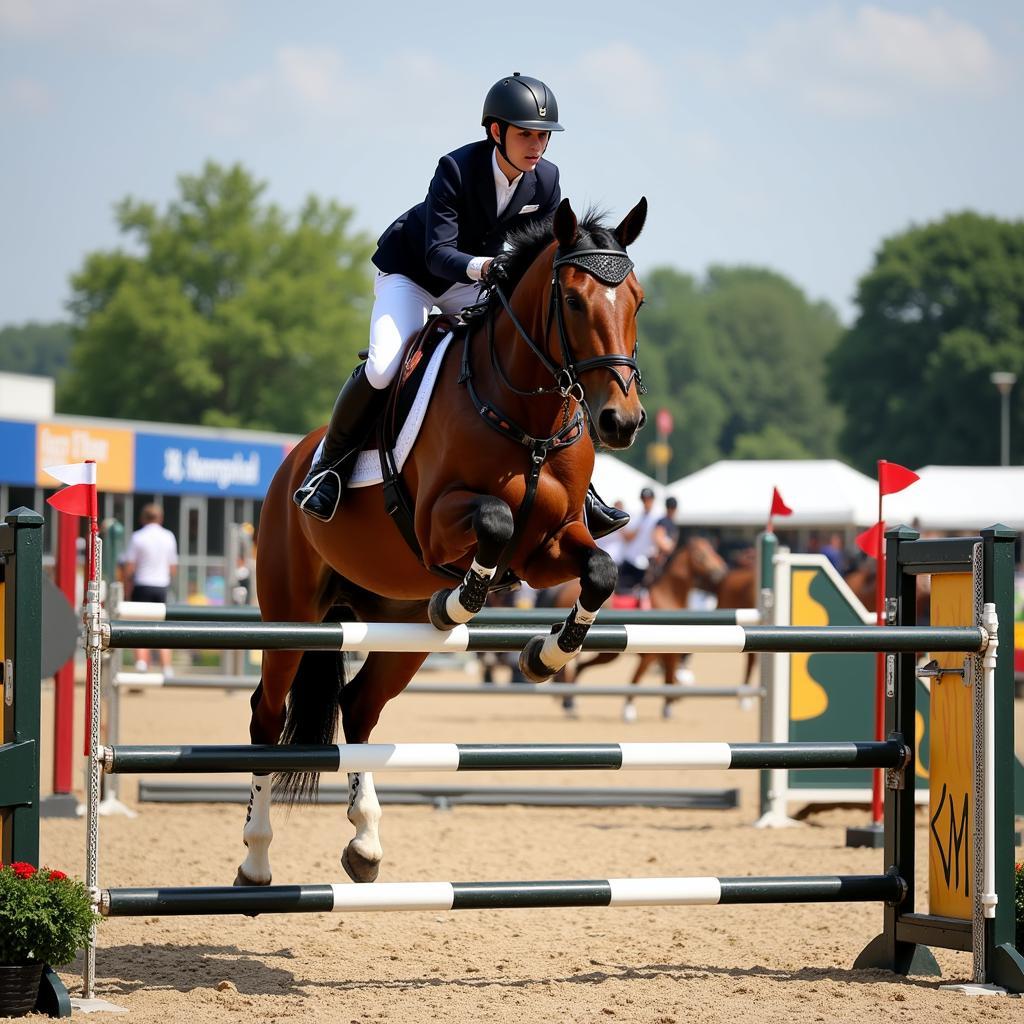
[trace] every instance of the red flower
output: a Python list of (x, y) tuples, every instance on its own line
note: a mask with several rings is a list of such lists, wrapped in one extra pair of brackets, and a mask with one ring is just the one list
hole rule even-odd
[(26, 862), (13, 862), (10, 866), (17, 878), (26, 879), (32, 877), (36, 872), (36, 868), (32, 865)]
[(48, 878), (51, 881), (57, 881), (67, 879), (68, 876), (63, 872), (59, 870), (50, 870)]

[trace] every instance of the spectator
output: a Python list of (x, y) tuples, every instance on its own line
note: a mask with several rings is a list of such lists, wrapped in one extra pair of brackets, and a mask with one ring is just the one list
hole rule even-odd
[[(133, 533), (125, 558), (125, 577), (131, 600), (152, 603), (166, 603), (168, 590), (177, 570), (178, 557), (176, 540), (172, 532), (163, 526), (163, 509), (158, 505), (150, 502), (142, 510), (141, 517), (142, 527)], [(159, 654), (163, 672), (166, 676), (171, 673), (171, 650), (161, 650)], [(136, 671), (148, 671), (147, 651), (136, 650)]]
[(845, 574), (847, 567), (847, 561), (844, 550), (842, 536), (837, 532), (833, 532), (826, 543), (822, 544), (820, 548), (820, 553), (826, 556), (831, 563), (840, 574)]
[(659, 566), (663, 565), (675, 549), (679, 540), (680, 529), (674, 520), (678, 505), (676, 498), (669, 496), (665, 502), (665, 515), (658, 520), (653, 531), (653, 541), (654, 553)]
[(659, 518), (654, 509), (654, 492), (650, 487), (644, 487), (640, 493), (642, 510), (622, 532), (624, 543), (623, 553), (619, 573), (619, 591), (627, 591), (633, 589), (642, 583), (654, 553), (654, 533)]

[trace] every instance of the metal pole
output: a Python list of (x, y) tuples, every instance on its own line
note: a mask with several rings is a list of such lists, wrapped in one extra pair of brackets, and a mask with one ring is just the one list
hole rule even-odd
[(990, 374), (990, 381), (997, 389), (1001, 396), (1001, 466), (1009, 466), (1010, 437), (1009, 430), (1009, 399), (1010, 393), (1017, 380), (1016, 374), (1005, 371), (997, 371)]
[[(88, 726), (87, 739), (89, 750), (89, 773), (87, 799), (87, 843), (86, 884), (94, 898), (98, 899), (99, 813), (101, 775), (100, 742), (102, 644), (100, 627), (101, 619), (99, 567), (102, 553), (101, 540), (94, 529), (90, 534), (90, 543), (94, 546), (90, 561), (91, 577), (87, 584), (85, 614), (87, 651), (93, 683), (89, 691)], [(90, 931), (83, 973), (83, 998), (93, 999), (96, 967), (95, 925)]]
[(1010, 444), (1009, 435), (1009, 390), (1001, 391), (1001, 466), (1009, 466), (1009, 448)]

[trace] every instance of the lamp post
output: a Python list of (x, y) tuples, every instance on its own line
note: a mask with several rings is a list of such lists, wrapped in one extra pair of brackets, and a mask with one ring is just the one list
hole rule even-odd
[(1009, 466), (1010, 432), (1009, 407), (1009, 395), (1017, 379), (1016, 373), (1002, 371), (991, 372), (990, 380), (1000, 392), (1001, 398), (1001, 466)]

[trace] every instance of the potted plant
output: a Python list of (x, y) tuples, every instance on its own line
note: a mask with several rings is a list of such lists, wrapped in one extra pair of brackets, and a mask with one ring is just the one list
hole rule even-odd
[(55, 967), (65, 965), (73, 960), (78, 949), (87, 943), (92, 927), (101, 918), (95, 913), (86, 885), (62, 872), (44, 867), (39, 869), (25, 862), (15, 862), (7, 865), (0, 864), (0, 1016), (21, 1016), (32, 1011), (36, 1004), (43, 969), (46, 964)]

